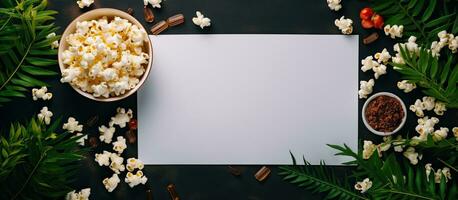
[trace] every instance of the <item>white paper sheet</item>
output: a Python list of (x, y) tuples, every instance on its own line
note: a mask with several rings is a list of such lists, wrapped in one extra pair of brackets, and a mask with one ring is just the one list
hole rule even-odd
[(346, 144), (357, 150), (358, 122), (358, 37), (337, 35), (162, 35), (153, 37), (154, 61), (150, 76), (145, 84), (138, 92), (138, 119), (139, 129), (138, 150), (139, 158), (147, 164), (291, 164), (290, 149), (299, 159), (302, 155), (313, 164), (318, 164), (320, 160), (325, 160), (327, 164), (338, 165), (347, 158), (332, 156), (335, 152), (325, 144)]

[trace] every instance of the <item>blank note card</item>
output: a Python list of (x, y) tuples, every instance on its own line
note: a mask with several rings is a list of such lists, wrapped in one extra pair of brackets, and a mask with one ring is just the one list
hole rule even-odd
[(148, 164), (291, 164), (289, 150), (299, 157), (303, 155), (313, 164), (317, 164), (321, 159), (336, 166), (347, 159), (333, 156), (335, 152), (325, 144), (346, 144), (356, 150), (358, 130), (358, 36), (326, 35), (219, 35), (172, 35), (150, 36), (153, 42), (154, 62), (150, 76), (138, 93), (139, 144), (138, 149), (139, 158)]

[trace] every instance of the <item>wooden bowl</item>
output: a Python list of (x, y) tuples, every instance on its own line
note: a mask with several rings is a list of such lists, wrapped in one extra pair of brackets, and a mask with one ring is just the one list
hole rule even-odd
[[(62, 54), (68, 47), (66, 40), (67, 36), (75, 32), (76, 30), (76, 23), (79, 21), (97, 20), (105, 16), (109, 18), (109, 19), (117, 16), (127, 20), (131, 23), (146, 31), (146, 30), (141, 24), (141, 23), (132, 16), (127, 13), (120, 10), (109, 8), (101, 8), (92, 10), (81, 15), (72, 21), (67, 27), (64, 32), (60, 41), (58, 52), (58, 59), (59, 65), (61, 72), (65, 69), (64, 65), (62, 61)], [(124, 94), (116, 96), (111, 96), (107, 98), (103, 97), (95, 97), (90, 93), (85, 92), (80, 89), (76, 86), (70, 84), (74, 90), (75, 90), (80, 94), (90, 99), (103, 102), (108, 102), (117, 101), (125, 98), (135, 93), (144, 83), (148, 76), (150, 72), (153, 61), (153, 54), (152, 43), (149, 37), (148, 38), (144, 45), (144, 49), (149, 56), (149, 62), (145, 67), (145, 71), (143, 75), (139, 78), (139, 82), (134, 88), (127, 91)]]

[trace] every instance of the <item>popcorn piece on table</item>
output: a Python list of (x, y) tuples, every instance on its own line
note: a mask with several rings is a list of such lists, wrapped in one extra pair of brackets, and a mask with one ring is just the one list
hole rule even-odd
[(448, 134), (449, 130), (448, 128), (441, 127), (440, 129), (435, 131), (432, 133), (432, 137), (434, 141), (440, 141), (446, 138)]
[(129, 172), (131, 172), (135, 170), (136, 169), (142, 170), (144, 168), (144, 164), (141, 160), (134, 158), (131, 158), (127, 159), (126, 167)]
[(117, 107), (117, 114), (113, 117), (111, 117), (111, 121), (109, 123), (110, 126), (114, 126), (115, 124), (119, 126), (120, 128), (124, 128), (126, 125), (130, 120), (133, 116), (133, 111), (130, 109), (126, 112), (124, 108)]
[(342, 0), (327, 0), (328, 7), (332, 10), (337, 11), (341, 9), (342, 7), (341, 3), (340, 5), (341, 1)]
[[(89, 139), (88, 138), (87, 134), (86, 136), (85, 134), (84, 136), (77, 140), (76, 141), (80, 146), (84, 146), (85, 144), (85, 140)], [(76, 137), (84, 135), (81, 133), (76, 133), (75, 137), (76, 135)]]
[(76, 193), (75, 189), (67, 194), (65, 199), (68, 200), (89, 200), (90, 192), (91, 189), (90, 188), (87, 188), (83, 189), (79, 192)]
[(359, 97), (360, 99), (364, 98), (368, 98), (366, 97), (373, 92), (373, 87), (375, 83), (373, 79), (368, 80), (370, 81), (360, 81), (360, 90), (358, 91)]
[(83, 129), (83, 125), (79, 125), (79, 123), (75, 118), (71, 117), (69, 117), (67, 123), (64, 123), (62, 128), (65, 130), (67, 130), (71, 133), (77, 132), (81, 132)]
[(51, 120), (51, 118), (53, 115), (53, 113), (47, 109), (49, 108), (47, 107), (46, 106), (41, 109), (39, 114), (37, 115), (39, 120), (43, 122), (47, 125), (49, 125)]
[(353, 30), (352, 23), (354, 22), (350, 19), (345, 19), (345, 16), (343, 16), (339, 19), (336, 19), (335, 21), (335, 25), (341, 30), (342, 34), (351, 34)]
[(406, 93), (408, 93), (412, 91), (412, 90), (416, 88), (416, 84), (414, 83), (410, 83), (406, 80), (403, 80), (397, 83), (397, 87), (402, 90)]
[(125, 167), (123, 163), (124, 159), (125, 158), (121, 157), (114, 153), (111, 153), (110, 156), (111, 163), (109, 167), (117, 174), (121, 173), (120, 172), (125, 170)]
[(401, 26), (396, 25), (390, 26), (392, 25), (386, 25), (384, 28), (385, 35), (389, 36), (393, 39), (397, 38), (395, 37), (401, 38), (403, 33), (404, 28), (403, 25), (399, 25)]
[(458, 127), (454, 127), (452, 130), (453, 134), (457, 141), (458, 141)]
[(162, 0), (143, 0), (145, 6), (149, 5), (148, 4), (148, 3), (152, 5), (153, 8), (161, 8), (160, 2), (161, 4)]
[(372, 155), (376, 149), (376, 145), (371, 142), (373, 141), (370, 141), (364, 140), (363, 149), (363, 159), (369, 159)]
[(375, 61), (374, 61), (372, 56), (367, 56), (365, 59), (361, 60), (362, 67), (361, 68), (362, 71), (365, 72), (372, 69), (377, 66), (379, 65), (379, 63)]
[(412, 137), (413, 144), (410, 145), (415, 146), (414, 144), (419, 142), (426, 141), (427, 139), (428, 134), (432, 134), (434, 131), (434, 127), (439, 121), (439, 119), (435, 117), (430, 118), (428, 117), (424, 117), (417, 120), (418, 124), (415, 129), (417, 133), (418, 133), (421, 135)]
[(120, 180), (117, 174), (113, 174), (112, 177), (108, 178), (105, 178), (103, 181), (103, 183), (108, 192), (112, 192), (117, 186), (120, 181)]
[(446, 108), (445, 103), (438, 101), (435, 104), (434, 111), (437, 115), (442, 116), (447, 109)]
[(377, 58), (377, 62), (380, 63), (386, 64), (391, 58), (391, 56), (389, 52), (388, 52), (386, 48), (385, 48), (381, 51), (383, 52), (377, 52), (374, 56), (376, 60)]
[(49, 100), (51, 99), (53, 95), (51, 94), (53, 93), (47, 92), (47, 88), (48, 87), (44, 86), (39, 89), (35, 88), (32, 89), (32, 96), (34, 101), (39, 100), (37, 99)]
[(127, 147), (126, 143), (126, 139), (124, 137), (120, 136), (118, 136), (117, 139), (117, 141), (113, 142), (113, 150), (117, 152), (119, 153), (117, 154), (122, 154), (122, 153)]
[[(52, 42), (51, 45), (51, 49), (57, 49), (59, 46), (59, 42), (60, 41), (56, 40)], [(49, 34), (45, 37), (48, 39), (56, 36), (56, 33), (54, 32)]]
[(426, 96), (422, 98), (422, 104), (424, 109), (428, 111), (430, 111), (434, 109), (435, 107), (435, 99), (434, 97), (430, 97)]
[(196, 11), (196, 17), (193, 17), (192, 20), (195, 25), (201, 27), (201, 29), (205, 29), (203, 28), (207, 27), (211, 25), (211, 19), (208, 18), (203, 15), (200, 11)]
[(139, 170), (140, 171), (137, 171), (135, 175), (131, 172), (127, 172), (125, 180), (126, 184), (127, 182), (131, 188), (137, 185), (141, 184), (145, 184), (147, 182), (147, 178), (148, 177), (144, 176), (143, 172)]
[(379, 65), (373, 67), (372, 70), (374, 71), (374, 75), (375, 79), (377, 79), (382, 75), (387, 73), (386, 70), (387, 67), (383, 64), (379, 64)]
[(98, 162), (99, 166), (109, 166), (110, 164), (110, 158), (112, 153), (107, 151), (103, 151), (103, 153), (101, 154), (97, 154), (96, 152), (95, 157), (95, 161)]
[(412, 105), (408, 108), (413, 112), (415, 112), (416, 116), (419, 117), (424, 117), (424, 113), (423, 110), (425, 109), (423, 104), (421, 100), (417, 99), (414, 104), (415, 105)]
[(404, 157), (408, 158), (410, 162), (412, 165), (416, 165), (418, 162), (419, 155), (415, 150), (413, 147), (410, 147), (403, 153)]
[(354, 189), (361, 191), (361, 193), (364, 193), (372, 187), (372, 182), (369, 178), (365, 178), (362, 182), (357, 182), (354, 187), (356, 188)]
[(99, 127), (100, 136), (99, 137), (100, 140), (108, 144), (112, 142), (112, 138), (115, 131), (116, 130), (115, 127), (111, 126), (107, 128), (105, 125), (103, 125)]
[(81, 8), (88, 7), (93, 3), (94, 3), (94, 0), (78, 0), (77, 3), (80, 9)]

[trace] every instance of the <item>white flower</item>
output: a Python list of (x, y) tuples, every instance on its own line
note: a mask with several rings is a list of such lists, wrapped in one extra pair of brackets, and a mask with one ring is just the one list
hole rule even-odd
[(192, 20), (195, 25), (201, 27), (202, 30), (205, 27), (207, 27), (211, 25), (211, 19), (208, 18), (203, 15), (200, 11), (196, 11), (196, 17), (193, 17)]
[(89, 200), (90, 192), (91, 189), (90, 188), (87, 188), (83, 189), (79, 192), (77, 194), (75, 190), (74, 190), (68, 193), (67, 194), (65, 199), (68, 200)]
[(435, 105), (435, 99), (434, 97), (430, 97), (426, 96), (422, 98), (422, 104), (424, 109), (430, 111), (434, 109)]
[(123, 163), (124, 159), (125, 158), (121, 157), (114, 153), (111, 153), (110, 156), (111, 164), (109, 165), (110, 169), (111, 169), (117, 174), (121, 173), (120, 172), (125, 170), (125, 167)]
[(48, 94), (47, 89), (47, 88), (48, 87), (44, 86), (39, 89), (35, 88), (32, 89), (32, 96), (34, 101), (39, 100), (37, 99), (49, 100), (51, 99), (53, 95), (49, 92)]
[(53, 113), (47, 109), (49, 108), (47, 107), (46, 106), (41, 109), (39, 114), (38, 115), (38, 119), (43, 122), (47, 125), (49, 125), (51, 120), (51, 118), (53, 115)]
[(113, 150), (117, 152), (119, 153), (117, 154), (122, 154), (122, 153), (127, 147), (125, 138), (121, 136), (118, 136), (117, 139), (117, 141), (113, 142)]
[(410, 83), (406, 80), (402, 80), (404, 81), (401, 81), (397, 83), (397, 87), (402, 90), (406, 93), (408, 93), (412, 91), (412, 90), (416, 88), (416, 84), (414, 83)]
[(129, 158), (126, 163), (126, 167), (129, 172), (131, 172), (138, 168), (140, 170), (142, 170), (144, 167), (144, 163), (140, 160), (133, 158)]
[(103, 153), (101, 154), (97, 154), (96, 152), (95, 157), (95, 161), (98, 162), (99, 166), (109, 166), (110, 164), (110, 158), (111, 154), (114, 154), (112, 153), (107, 151), (103, 151)]
[(113, 117), (111, 117), (111, 121), (109, 123), (110, 126), (118, 125), (120, 128), (124, 128), (128, 122), (129, 122), (133, 115), (133, 113), (131, 109), (128, 109), (127, 113), (124, 108), (117, 107), (117, 114)]
[(345, 16), (343, 16), (339, 19), (336, 19), (335, 21), (335, 25), (341, 30), (342, 34), (351, 34), (353, 32), (353, 28), (352, 25), (353, 21), (350, 19), (345, 19)]
[(358, 92), (360, 100), (361, 99), (363, 98), (367, 98), (367, 96), (373, 92), (373, 87), (375, 83), (376, 82), (372, 79), (368, 80), (370, 81), (360, 81), (360, 90)]
[(373, 141), (370, 141), (364, 140), (363, 149), (363, 159), (369, 159), (372, 155), (376, 149), (376, 145), (371, 142)]
[(83, 125), (79, 125), (79, 123), (75, 118), (71, 117), (69, 117), (67, 123), (64, 123), (62, 128), (65, 130), (67, 130), (71, 133), (77, 132), (81, 132), (83, 129)]
[(112, 177), (108, 178), (105, 178), (103, 181), (103, 183), (108, 192), (112, 192), (117, 186), (120, 181), (120, 180), (117, 174), (113, 174)]
[(434, 111), (437, 115), (442, 116), (447, 109), (446, 108), (445, 103), (437, 101), (434, 108)]
[(425, 170), (426, 176), (427, 181), (429, 182), (429, 177), (432, 171), (434, 171), (433, 167), (432, 169), (432, 165), (431, 163), (427, 163), (425, 166)]
[[(80, 146), (84, 146), (85, 144), (85, 140), (89, 139), (88, 138), (88, 136), (86, 135), (77, 140), (76, 141)], [(76, 133), (75, 137), (76, 135), (76, 137), (84, 135), (81, 133)]]
[(108, 144), (111, 143), (113, 135), (116, 129), (114, 129), (116, 128), (111, 126), (107, 128), (107, 127), (103, 125), (99, 127), (100, 136), (99, 137), (100, 140)]
[[(59, 47), (59, 43), (58, 40), (56, 40), (51, 43), (51, 48), (54, 49), (58, 48)], [(45, 37), (48, 39), (56, 36), (56, 33), (54, 32), (49, 34)]]
[(454, 127), (452, 130), (453, 134), (457, 141), (458, 141), (458, 127)]
[(413, 112), (415, 112), (416, 116), (421, 117), (425, 116), (424, 115), (424, 111), (423, 113), (424, 108), (422, 103), (421, 100), (417, 99), (414, 104), (415, 105), (412, 105), (408, 108)]
[(392, 25), (394, 26), (386, 25), (384, 28), (385, 35), (389, 36), (393, 39), (397, 38), (395, 37), (401, 38), (403, 33), (403, 29), (404, 29), (403, 25), (397, 26), (399, 25)]
[(382, 64), (379, 65), (372, 68), (374, 72), (374, 75), (375, 79), (378, 79), (381, 75), (386, 74), (386, 66)]
[(383, 52), (377, 52), (374, 56), (378, 63), (382, 63), (385, 64), (390, 60), (391, 56), (385, 47), (382, 51)]
[(410, 147), (403, 153), (404, 157), (408, 158), (410, 162), (412, 165), (416, 165), (418, 163), (418, 159), (419, 155), (415, 150), (413, 147)]
[(372, 187), (372, 182), (369, 178), (365, 178), (362, 182), (357, 182), (354, 187), (356, 188), (354, 189), (361, 191), (361, 193), (364, 193)]
[(341, 1), (342, 0), (327, 0), (328, 7), (332, 10), (337, 11), (341, 9), (342, 7), (341, 3), (340, 5)]
[(80, 9), (81, 8), (88, 7), (93, 3), (94, 3), (94, 0), (78, 0), (77, 3)]
[(442, 140), (446, 138), (449, 131), (449, 129), (447, 128), (441, 127), (440, 129), (433, 132), (432, 135), (434, 141), (438, 141)]
[(127, 172), (125, 180), (126, 184), (127, 182), (131, 188), (137, 185), (141, 184), (145, 184), (147, 182), (147, 178), (148, 177), (144, 176), (143, 172), (139, 170), (140, 171), (137, 171), (135, 175), (131, 172)]
[(153, 8), (161, 8), (160, 2), (161, 4), (162, 0), (143, 0), (145, 6), (149, 4), (148, 3), (152, 5)]
[(365, 72), (372, 69), (380, 64), (375, 61), (374, 61), (372, 56), (367, 56), (366, 58), (361, 61), (362, 66), (361, 69), (364, 73)]

